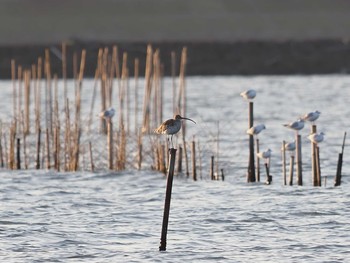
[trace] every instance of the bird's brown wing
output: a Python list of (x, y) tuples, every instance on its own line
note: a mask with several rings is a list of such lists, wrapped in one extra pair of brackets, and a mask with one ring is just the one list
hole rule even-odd
[(166, 132), (164, 131), (166, 131), (168, 126), (170, 126), (174, 124), (174, 120), (173, 119), (169, 119), (164, 122), (156, 129), (155, 130), (154, 132), (158, 134), (162, 134)]

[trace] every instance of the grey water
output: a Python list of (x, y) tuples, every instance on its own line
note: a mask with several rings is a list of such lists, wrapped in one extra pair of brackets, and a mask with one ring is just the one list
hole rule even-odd
[[(104, 159), (99, 164), (100, 168), (98, 172), (93, 173), (85, 169), (75, 173), (62, 173), (44, 170), (9, 171), (4, 169), (0, 171), (0, 262), (332, 262), (350, 262), (350, 204), (349, 181), (350, 165), (347, 146), (345, 146), (342, 185), (338, 188), (333, 186), (338, 154), (341, 147), (344, 132), (349, 130), (350, 77), (345, 75), (323, 76), (190, 77), (186, 80), (188, 103), (186, 116), (195, 119), (198, 125), (187, 124), (187, 137), (196, 139), (201, 147), (202, 162), (199, 180), (195, 182), (183, 175), (174, 178), (166, 252), (159, 252), (159, 246), (165, 194), (166, 179), (164, 175), (151, 170), (148, 163), (143, 164), (143, 168), (140, 172), (130, 167), (124, 172), (111, 172), (104, 168)], [(310, 145), (307, 138), (310, 129), (307, 125), (302, 131), (304, 186), (283, 186), (280, 150), (282, 140), (294, 140), (294, 132), (281, 126), (314, 109), (322, 112), (316, 128), (326, 133), (325, 140), (320, 146), (322, 178), (322, 187), (313, 187), (310, 169)], [(261, 182), (246, 184), (247, 157), (247, 104), (238, 94), (249, 88), (255, 88), (258, 94), (254, 102), (255, 123), (264, 123), (267, 128), (259, 136), (262, 149), (271, 148), (273, 152), (271, 163), (272, 185), (265, 185), (263, 169)], [(210, 181), (208, 169), (211, 155), (218, 157), (219, 166), (225, 171), (225, 181)], [(3, 120), (12, 105), (4, 103), (0, 116)], [(11, 83), (3, 82), (3, 97), (10, 96), (6, 89)], [(171, 105), (170, 87), (165, 93), (165, 101)], [(172, 107), (167, 106), (164, 113), (171, 115)], [(166, 88), (171, 80), (165, 80)]]

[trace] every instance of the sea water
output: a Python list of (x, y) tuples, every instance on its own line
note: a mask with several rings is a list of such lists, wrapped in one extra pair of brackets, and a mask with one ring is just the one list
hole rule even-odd
[[(0, 262), (347, 262), (350, 258), (350, 206), (349, 179), (350, 163), (345, 145), (342, 186), (333, 187), (338, 155), (341, 150), (344, 132), (349, 130), (350, 77), (341, 75), (316, 76), (192, 77), (186, 78), (187, 106), (186, 117), (194, 119), (198, 124), (186, 123), (188, 139), (194, 138), (200, 147), (201, 162), (197, 182), (184, 175), (174, 176), (166, 252), (159, 252), (159, 248), (166, 183), (166, 176), (150, 169), (150, 165), (146, 160), (140, 172), (131, 166), (121, 172), (111, 172), (106, 168), (104, 160), (100, 161), (98, 172), (92, 172), (85, 168), (75, 173), (61, 173), (45, 170), (0, 171)], [(300, 116), (315, 109), (322, 112), (316, 123), (318, 131), (325, 131), (325, 140), (320, 145), (322, 187), (312, 187), (310, 157), (310, 144), (307, 137), (310, 131), (308, 123), (302, 131), (304, 186), (283, 186), (280, 148), (283, 140), (289, 141), (294, 140), (295, 133), (281, 125), (295, 120)], [(246, 183), (248, 156), (248, 138), (245, 132), (248, 127), (248, 103), (239, 96), (240, 92), (251, 88), (257, 90), (257, 96), (254, 100), (254, 112), (255, 124), (264, 123), (267, 127), (259, 136), (261, 150), (272, 149), (271, 170), (273, 181), (271, 185), (265, 185), (265, 172), (261, 163), (261, 182)], [(11, 111), (11, 83), (3, 81), (1, 119), (6, 123), (6, 117)], [(210, 155), (217, 157), (219, 169), (223, 169), (225, 180), (211, 181), (209, 177)], [(172, 116), (171, 80), (165, 79), (165, 114)], [(87, 89), (93, 85), (93, 81), (86, 80), (83, 87)]]

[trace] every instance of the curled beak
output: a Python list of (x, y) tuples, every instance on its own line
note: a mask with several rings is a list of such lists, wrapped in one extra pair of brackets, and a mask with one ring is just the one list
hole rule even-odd
[(181, 117), (181, 119), (183, 119), (191, 121), (196, 124), (197, 123), (193, 120), (189, 118)]

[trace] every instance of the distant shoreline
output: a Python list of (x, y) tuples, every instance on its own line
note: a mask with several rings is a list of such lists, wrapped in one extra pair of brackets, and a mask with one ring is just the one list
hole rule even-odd
[[(188, 61), (186, 71), (187, 76), (201, 75), (205, 76), (212, 75), (279, 75), (302, 74), (332, 74), (341, 73), (346, 74), (350, 72), (350, 42), (334, 39), (323, 39), (319, 40), (295, 41), (248, 41), (226, 42), (166, 42), (150, 43), (154, 49), (160, 49), (161, 60), (164, 65), (164, 75), (171, 76), (171, 52), (176, 51), (177, 75), (179, 66), (181, 51), (183, 47), (187, 47), (187, 53)], [(82, 49), (86, 49), (87, 53), (86, 67), (84, 77), (93, 77), (95, 73), (98, 52), (99, 48), (109, 47), (110, 53), (114, 44), (118, 46), (120, 61), (123, 52), (127, 52), (128, 56), (129, 76), (133, 75), (135, 57), (140, 60), (139, 72), (143, 77), (145, 63), (147, 43), (143, 42), (127, 42), (117, 43), (72, 41), (68, 43), (67, 50), (68, 77), (73, 77), (73, 53), (76, 52), (79, 58)], [(60, 78), (62, 74), (62, 65), (58, 55), (62, 44), (44, 45), (32, 45), (0, 46), (0, 79), (11, 79), (11, 59), (15, 60), (17, 65), (22, 65), (23, 68), (29, 68), (37, 62), (38, 57), (44, 57), (45, 49), (51, 49), (50, 56), (52, 73), (57, 73)]]

